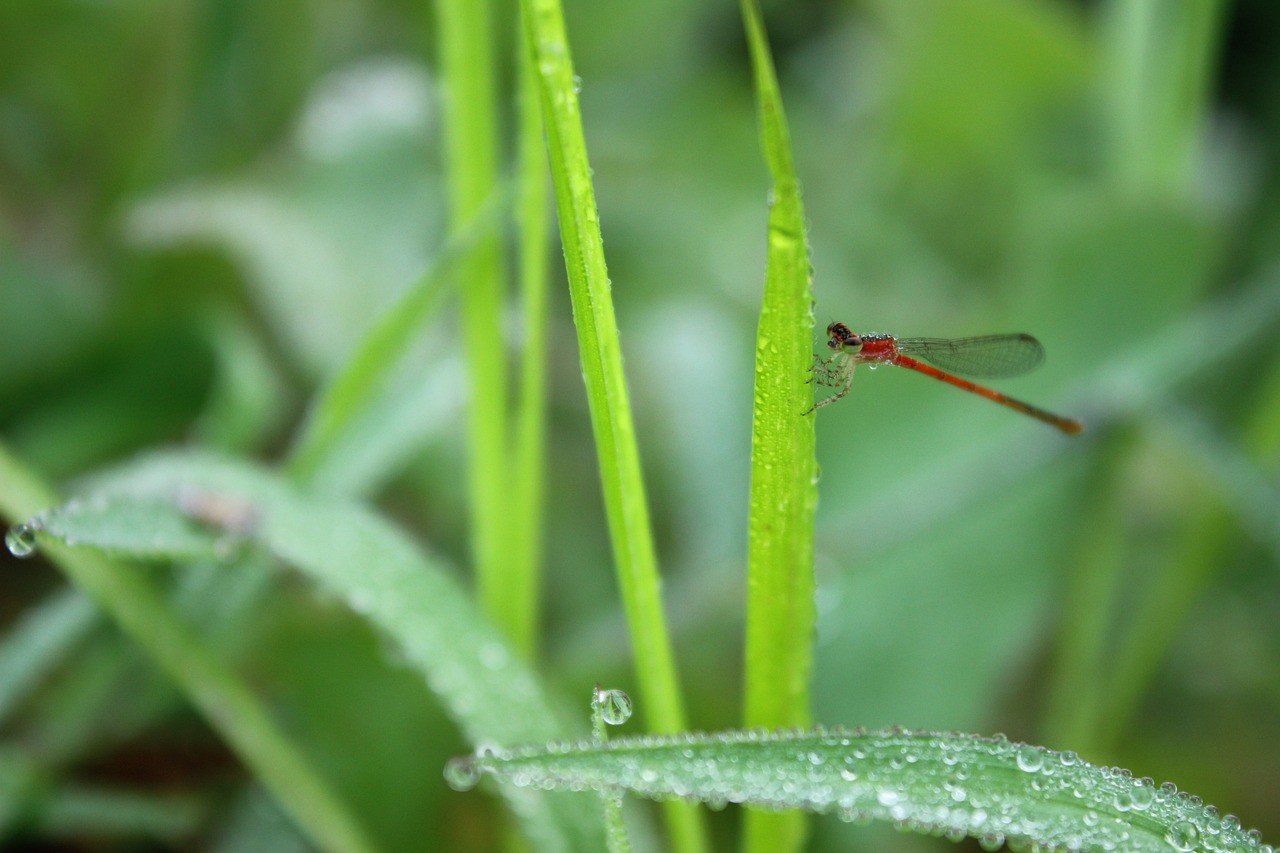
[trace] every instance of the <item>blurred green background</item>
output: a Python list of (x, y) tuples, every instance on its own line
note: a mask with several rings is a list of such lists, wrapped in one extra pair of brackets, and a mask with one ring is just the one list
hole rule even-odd
[[(819, 413), (818, 610), (814, 717), (823, 723), (1000, 732), (1178, 784), (1280, 840), (1280, 65), (1280, 5), (1193, 1), (812, 0), (765, 4), (810, 220), (817, 330), (838, 319), (860, 330), (937, 337), (1028, 330), (1048, 348), (1045, 367), (1000, 388), (1088, 422), (1078, 439), (903, 370), (860, 371), (850, 398)], [(280, 458), (313, 391), (440, 247), (446, 222), (432, 4), (409, 1), (8, 0), (0, 11), (0, 439), (59, 484), (150, 447), (192, 443), (267, 461)], [(568, 3), (566, 13), (679, 661), (695, 728), (737, 725), (754, 334), (763, 276), (767, 188), (737, 4), (727, 2)], [(0, 793), (0, 826), (11, 849), (285, 849), (303, 844), (196, 716), (38, 561), (19, 564), (4, 554), (0, 607), (10, 644), (48, 608), (65, 607), (79, 638), (62, 664), (1, 718), (5, 748), (48, 769), (40, 791)], [(286, 576), (269, 575), (272, 588), (222, 644), (391, 850), (489, 849), (497, 843), (492, 802), (447, 790), (439, 769), (465, 746), (427, 692), (355, 617)], [(585, 713), (591, 684), (633, 688), (567, 298), (561, 286), (553, 297), (543, 673)], [(367, 497), (464, 570), (468, 562), (462, 473), (465, 403), (455, 317), (445, 315), (421, 344), (421, 356), (320, 487)], [(812, 850), (929, 850), (955, 845), (815, 819)], [(732, 844), (733, 811), (714, 817), (719, 846)], [(515, 9), (501, 3), (506, 42)]]

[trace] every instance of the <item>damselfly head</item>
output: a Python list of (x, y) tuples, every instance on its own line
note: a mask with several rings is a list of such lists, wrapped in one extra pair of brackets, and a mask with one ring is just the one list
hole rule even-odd
[(834, 322), (827, 326), (828, 341), (827, 346), (832, 350), (842, 350), (849, 353), (856, 353), (862, 349), (862, 338), (854, 333), (845, 324)]

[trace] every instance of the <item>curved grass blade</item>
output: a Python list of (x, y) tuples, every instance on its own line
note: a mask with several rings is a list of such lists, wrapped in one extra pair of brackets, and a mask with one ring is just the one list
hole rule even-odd
[[(292, 742), (285, 737), (247, 686), (217, 660), (208, 647), (177, 617), (141, 573), (90, 550), (71, 547), (46, 535), (40, 543), (50, 560), (105, 611), (178, 686), (319, 847), (335, 851), (370, 851), (375, 848), (348, 808), (328, 787)], [(29, 517), (38, 506), (54, 502), (50, 491), (0, 447), (0, 512), (11, 517)], [(97, 517), (88, 529), (102, 531)], [(179, 543), (179, 549), (190, 547), (186, 540)]]
[(635, 793), (649, 798), (697, 800), (717, 807), (730, 803), (835, 814), (846, 821), (885, 821), (911, 831), (944, 835), (953, 840), (975, 836), (988, 851), (1008, 842), (1012, 847), (1076, 851), (1123, 850), (1132, 853), (1165, 853), (1196, 850), (1274, 853), (1255, 830), (1243, 831), (1238, 820), (1165, 783), (1158, 787), (1149, 779), (1135, 779), (1127, 770), (1094, 766), (1070, 753), (959, 733), (817, 729), (809, 732), (740, 731), (667, 737), (655, 736), (479, 752), (470, 758), (455, 759), (475, 777), (485, 773), (511, 785), (545, 789)]
[[(302, 571), (322, 592), (346, 602), (398, 646), (407, 665), (420, 672), (472, 743), (544, 740), (571, 730), (557, 715), (534, 674), (481, 615), (459, 584), (406, 535), (357, 503), (305, 496), (273, 472), (203, 454), (169, 453), (147, 457), (94, 479), (86, 496), (45, 514), (34, 522), (46, 540), (54, 535), (91, 547), (103, 546), (138, 559), (191, 559), (194, 541), (202, 538), (205, 556), (227, 555), (229, 535), (235, 548), (260, 547)], [(506, 798), (537, 850), (598, 849), (602, 840), (598, 805), (520, 792)], [(134, 526), (142, 508), (154, 518), (149, 527)], [(206, 507), (219, 507), (224, 517), (236, 519), (235, 531)], [(109, 524), (109, 514), (118, 513), (119, 523)], [(79, 547), (70, 553), (92, 558)]]

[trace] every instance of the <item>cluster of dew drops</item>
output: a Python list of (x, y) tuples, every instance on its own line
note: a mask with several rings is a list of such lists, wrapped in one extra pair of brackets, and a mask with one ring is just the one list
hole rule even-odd
[[(592, 703), (593, 718), (597, 721), (597, 740), (603, 740), (604, 725), (618, 726), (624, 724), (631, 718), (633, 711), (633, 702), (626, 692), (616, 689), (604, 689), (597, 685), (593, 694)], [(492, 752), (492, 747), (479, 746), (473, 755), (451, 759), (447, 764), (444, 771), (446, 781), (456, 791), (466, 791), (472, 789), (479, 783), (482, 773), (481, 769), (474, 760), (474, 756), (483, 756)]]
[[(1164, 837), (1170, 849), (1179, 853), (1248, 850), (1258, 853), (1277, 853), (1275, 848), (1262, 842), (1258, 830), (1243, 831), (1237, 818), (1232, 815), (1222, 815), (1212, 806), (1203, 806), (1198, 798), (1180, 791), (1171, 783), (1156, 786), (1151, 779), (1136, 779), (1124, 768), (1096, 768), (1115, 786), (1112, 805), (1118, 812), (1153, 812), (1159, 804), (1191, 806), (1196, 815), (1174, 821), (1165, 828)], [(1037, 776), (1053, 777), (1057, 764), (1066, 767), (1084, 763), (1072, 751), (1057, 753), (1039, 747), (1009, 743), (1003, 736), (975, 739), (987, 742), (997, 752), (1013, 750), (1018, 770)], [(472, 756), (454, 759), (445, 769), (446, 781), (457, 790), (468, 790), (478, 783), (482, 774), (482, 759), (496, 750), (480, 747)], [(631, 715), (631, 700), (622, 691), (606, 691), (598, 688), (592, 704), (596, 719), (613, 726), (625, 722)], [(844, 731), (817, 728), (812, 731), (764, 732), (758, 730), (720, 735), (717, 739), (733, 742), (811, 737), (815, 735), (840, 737)], [(1040, 849), (1023, 837), (1025, 829), (1009, 835), (999, 831), (978, 832), (979, 845), (988, 850), (997, 850), (1008, 844), (1013, 849)], [(979, 828), (921, 824), (916, 828), (925, 832), (941, 832), (957, 840)], [(1084, 837), (1074, 834), (1058, 840), (1066, 847), (1051, 845), (1042, 849), (1071, 849), (1083, 842)], [(1100, 814), (1090, 809), (1082, 815), (1084, 833), (1099, 824)], [(1104, 850), (1122, 850), (1125, 842), (1112, 837), (1096, 839)], [(857, 810), (848, 813), (836, 812), (843, 819), (858, 819)], [(908, 734), (896, 727), (883, 732), (887, 734)], [(1083, 790), (1076, 786), (1075, 797), (1085, 797)], [(860, 729), (852, 733), (859, 735), (866, 733)], [(905, 826), (911, 824), (909, 819), (900, 823)]]
[[(1228, 849), (1213, 844), (1213, 837), (1224, 830), (1239, 831), (1239, 822), (1233, 815), (1219, 816), (1215, 808), (1205, 807), (1207, 821), (1201, 826), (1187, 820), (1179, 820), (1170, 825), (1165, 834), (1165, 839), (1175, 851), (1211, 850)], [(593, 716), (598, 722), (597, 731), (602, 739), (604, 725), (621, 725), (631, 718), (633, 708), (632, 701), (624, 691), (614, 689), (606, 690), (597, 686), (592, 700)], [(1142, 811), (1149, 807), (1153, 801), (1174, 796), (1186, 797), (1168, 782), (1158, 789), (1144, 780), (1127, 793), (1125, 801), (1116, 803), (1117, 808), (1126, 811)], [(16, 558), (28, 558), (36, 552), (36, 535), (41, 526), (39, 518), (28, 522), (12, 525), (5, 534), (5, 547)], [(464, 791), (476, 787), (483, 772), (472, 756), (456, 758), (450, 761), (444, 771), (446, 781), (454, 790)], [(1036, 748), (1022, 748), (1017, 754), (1018, 769), (1033, 773), (1041, 770), (1046, 753)], [(1243, 833), (1258, 853), (1277, 853), (1272, 845), (1262, 843), (1257, 829)], [(1073, 753), (1064, 753), (1062, 757), (1069, 763), (1074, 759)], [(483, 756), (487, 751), (482, 747), (474, 754)]]

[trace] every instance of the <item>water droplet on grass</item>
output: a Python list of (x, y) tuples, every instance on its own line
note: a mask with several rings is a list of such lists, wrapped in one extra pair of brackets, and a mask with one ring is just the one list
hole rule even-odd
[(32, 556), (36, 549), (36, 542), (35, 529), (27, 524), (16, 524), (7, 531), (5, 538), (5, 545), (13, 556), (20, 558), (26, 558)]
[(1031, 746), (1024, 746), (1018, 750), (1016, 758), (1017, 766), (1022, 770), (1026, 772), (1039, 772), (1043, 766), (1044, 753), (1035, 747)]
[(611, 689), (600, 692), (597, 701), (603, 721), (610, 725), (621, 725), (629, 720), (633, 712), (633, 703), (628, 694), (621, 690)]
[(1165, 835), (1166, 840), (1178, 851), (1190, 851), (1195, 847), (1199, 837), (1199, 832), (1193, 824), (1187, 821), (1177, 821), (1169, 827)]
[(444, 776), (450, 787), (457, 791), (465, 791), (473, 789), (479, 782), (482, 772), (470, 758), (454, 758), (447, 763), (444, 770)]
[(1154, 790), (1148, 785), (1142, 784), (1135, 787), (1130, 794), (1132, 808), (1136, 811), (1143, 811), (1149, 808), (1152, 804), (1155, 798)]

